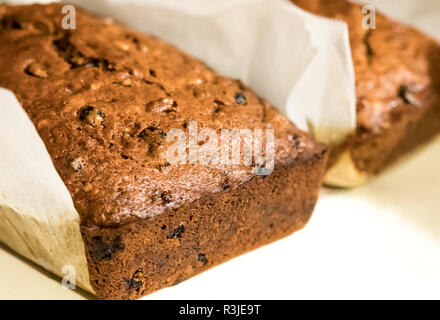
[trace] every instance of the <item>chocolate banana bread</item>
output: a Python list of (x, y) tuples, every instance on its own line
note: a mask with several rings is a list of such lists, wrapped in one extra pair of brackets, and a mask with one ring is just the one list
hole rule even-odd
[[(153, 36), (138, 33), (108, 19), (95, 16), (78, 9), (76, 13), (76, 29), (62, 29), (61, 4), (22, 6), (0, 5), (0, 86), (11, 90), (22, 105), (44, 143), (57, 171), (69, 192), (80, 218), (80, 226), (92, 291), (101, 299), (136, 299), (157, 290), (177, 283), (236, 256), (285, 236), (303, 227), (313, 211), (326, 167), (326, 147), (315, 142), (239, 81), (222, 77), (201, 62)], [(215, 134), (225, 129), (262, 130), (274, 130), (274, 168), (272, 174), (260, 175), (258, 169), (265, 165), (256, 161), (226, 165), (214, 165), (184, 162), (170, 163), (167, 152), (174, 142), (169, 140), (169, 133), (176, 129), (186, 133), (195, 122), (200, 129), (212, 129)], [(198, 141), (196, 145), (201, 146), (207, 141)]]
[(312, 13), (347, 22), (349, 29), (351, 47), (355, 70), (357, 97), (357, 127), (355, 132), (339, 144), (331, 147), (329, 153), (328, 171), (326, 179), (327, 184), (345, 187), (358, 185), (364, 182), (371, 176), (380, 172), (405, 154), (431, 139), (440, 132), (440, 47), (438, 43), (414, 29), (394, 21), (379, 13), (376, 13), (376, 29), (365, 29), (362, 22), (366, 15), (362, 13), (362, 6), (345, 0), (292, 0), (294, 4)]

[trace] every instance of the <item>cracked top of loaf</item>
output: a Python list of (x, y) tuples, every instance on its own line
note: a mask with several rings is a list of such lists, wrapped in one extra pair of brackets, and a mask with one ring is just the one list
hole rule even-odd
[(310, 139), (264, 100), (257, 96), (239, 81), (221, 76), (199, 61), (154, 36), (138, 33), (107, 18), (101, 18), (77, 9), (75, 30), (66, 30), (61, 27), (61, 4), (24, 6), (0, 6), (0, 86), (12, 90), (33, 122), (44, 142), (58, 172), (70, 192), (84, 226), (113, 226), (156, 215), (168, 209), (174, 209), (207, 193), (213, 193), (236, 187), (256, 175), (253, 166), (242, 165), (215, 167), (203, 165), (170, 165), (165, 156), (165, 151), (170, 145), (166, 138), (170, 129), (179, 128), (186, 131), (189, 121), (197, 121), (198, 128), (227, 129), (239, 128), (254, 129), (273, 128), (275, 137), (275, 166), (290, 165), (296, 161), (306, 161), (325, 152), (325, 148)]

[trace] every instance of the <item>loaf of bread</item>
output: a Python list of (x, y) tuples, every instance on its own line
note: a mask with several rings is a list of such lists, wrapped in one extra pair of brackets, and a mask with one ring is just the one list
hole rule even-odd
[[(15, 250), (57, 274), (62, 275), (62, 265), (74, 265), (79, 285), (103, 299), (136, 299), (164, 287), (176, 284), (215, 265), (287, 235), (303, 227), (312, 213), (324, 175), (326, 163), (326, 147), (315, 142), (239, 81), (222, 77), (199, 61), (153, 36), (138, 33), (107, 19), (94, 16), (77, 9), (75, 30), (61, 28), (61, 4), (24, 6), (0, 6), (0, 86), (13, 92), (29, 118), (47, 150), (52, 163), (73, 201), (75, 216), (60, 215), (57, 219), (44, 217), (44, 212), (37, 215), (24, 214), (6, 201), (0, 207), (0, 239)], [(274, 168), (271, 174), (261, 175), (258, 170), (265, 164), (256, 162), (213, 166), (205, 163), (170, 163), (166, 155), (172, 143), (168, 135), (174, 128), (186, 133), (195, 122), (199, 129), (210, 129), (219, 134), (223, 129), (274, 130)]]
[(366, 16), (362, 11), (362, 6), (343, 0), (292, 0), (294, 4), (312, 13), (346, 22), (349, 28), (352, 53), (355, 68), (357, 103), (357, 127), (355, 132), (339, 144), (330, 147), (328, 170), (325, 180), (327, 184), (343, 187), (357, 186), (367, 181), (369, 177), (379, 173), (404, 155), (431, 139), (440, 132), (440, 44), (412, 28), (394, 21), (376, 12), (376, 29), (364, 28), (363, 21)]

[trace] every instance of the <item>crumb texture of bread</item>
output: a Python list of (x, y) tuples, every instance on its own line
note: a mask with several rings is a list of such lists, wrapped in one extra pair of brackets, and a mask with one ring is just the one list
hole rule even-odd
[[(346, 22), (348, 26), (356, 79), (357, 109), (357, 131), (339, 144), (330, 148), (328, 168), (335, 166), (341, 167), (348, 152), (353, 164), (359, 172), (358, 177), (371, 176), (378, 173), (407, 153), (428, 141), (440, 132), (440, 46), (437, 42), (413, 28), (394, 21), (380, 13), (376, 14), (376, 29), (365, 29), (362, 23), (365, 16), (362, 12), (362, 6), (343, 0), (291, 0), (294, 4), (312, 13)], [(352, 186), (353, 180), (344, 183), (344, 177), (335, 180), (333, 171), (332, 177), (326, 180), (329, 184), (338, 181), (337, 186)], [(365, 182), (365, 178), (361, 178), (357, 181)]]
[[(13, 91), (34, 124), (50, 155), (56, 169), (72, 197), (74, 205), (81, 219), (81, 231), (85, 244), (91, 283), (98, 297), (104, 299), (133, 299), (180, 281), (245, 252), (275, 240), (303, 227), (312, 213), (323, 177), (327, 155), (325, 146), (314, 141), (296, 127), (267, 102), (239, 81), (220, 76), (204, 64), (156, 37), (136, 32), (111, 20), (77, 10), (75, 31), (61, 29), (61, 6), (57, 4), (24, 6), (0, 6), (0, 56), (9, 58), (0, 60), (0, 86)], [(190, 121), (196, 121), (200, 128), (210, 128), (220, 133), (221, 129), (274, 129), (275, 149), (275, 170), (270, 176), (260, 177), (255, 174), (255, 166), (239, 165), (217, 167), (198, 165), (170, 165), (164, 156), (171, 143), (165, 138), (171, 129), (186, 130)]]

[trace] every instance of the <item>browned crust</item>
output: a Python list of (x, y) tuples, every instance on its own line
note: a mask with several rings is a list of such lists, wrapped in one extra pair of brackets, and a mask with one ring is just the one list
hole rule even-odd
[(136, 299), (159, 289), (176, 284), (212, 267), (251, 250), (286, 236), (303, 227), (310, 218), (317, 199), (325, 168), (326, 157), (323, 153), (305, 162), (301, 162), (276, 169), (272, 175), (265, 177), (255, 177), (240, 188), (232, 188), (215, 195), (207, 195), (174, 211), (170, 211), (154, 218), (112, 229), (104, 228), (81, 228), (85, 239), (91, 283), (99, 299)]

